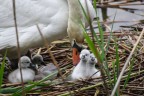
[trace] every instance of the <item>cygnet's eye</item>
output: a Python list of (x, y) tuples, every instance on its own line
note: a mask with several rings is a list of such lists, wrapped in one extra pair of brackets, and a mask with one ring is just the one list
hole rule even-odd
[(19, 63), (23, 63), (25, 62), (21, 62)]
[(26, 62), (24, 63), (28, 63), (30, 62)]
[(88, 56), (88, 54), (85, 54), (85, 56)]
[(41, 62), (43, 61), (39, 59), (38, 61)]

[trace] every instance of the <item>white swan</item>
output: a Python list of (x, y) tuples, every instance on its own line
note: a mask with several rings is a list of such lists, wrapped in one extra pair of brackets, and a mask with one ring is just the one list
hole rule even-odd
[(9, 82), (14, 83), (20, 83), (21, 81), (20, 66), (19, 63), (20, 64), (21, 64), (21, 69), (22, 67), (21, 71), (22, 69), (23, 82), (33, 81), (35, 76), (35, 74), (34, 70), (33, 70), (27, 67), (30, 67), (31, 61), (29, 57), (25, 56), (21, 57), (18, 65), (19, 67), (19, 68), (10, 73), (8, 77)]
[(74, 81), (87, 79), (87, 73), (86, 75), (87, 66), (86, 65), (89, 58), (90, 53), (89, 50), (85, 49), (83, 49), (80, 54), (80, 61), (74, 69), (71, 75), (72, 80)]
[(95, 57), (93, 53), (92, 52), (89, 56), (89, 58), (86, 66), (86, 70), (87, 78), (90, 78), (88, 79), (93, 78), (100, 77), (101, 76), (101, 72), (97, 69), (96, 70), (95, 66), (97, 62), (97, 59)]
[[(16, 12), (18, 27), (19, 37), (19, 41), (21, 50), (21, 54), (25, 54), (28, 50), (30, 48), (43, 46), (44, 44), (43, 40), (42, 40), (40, 35), (36, 26), (36, 24), (38, 24), (42, 32), (42, 33), (49, 43), (55, 40), (60, 39), (61, 39), (67, 35), (67, 31), (70, 38), (71, 44), (75, 39), (77, 43), (82, 43), (84, 38), (83, 37), (82, 30), (79, 23), (80, 19), (86, 27), (88, 24), (85, 19), (83, 13), (82, 15), (82, 10), (78, 2), (78, 0), (16, 0)], [(10, 58), (17, 58), (16, 51), (17, 53), (17, 47), (15, 31), (14, 25), (13, 14), (12, 0), (0, 0), (0, 51), (1, 55), (3, 53), (4, 55), (5, 50), (8, 49), (8, 54), (6, 55)], [(94, 17), (94, 10), (89, 0), (80, 0), (80, 1), (84, 8), (87, 14), (87, 10), (86, 5), (88, 5), (88, 9), (90, 13), (90, 18), (93, 19)], [(75, 55), (77, 54), (72, 54)]]

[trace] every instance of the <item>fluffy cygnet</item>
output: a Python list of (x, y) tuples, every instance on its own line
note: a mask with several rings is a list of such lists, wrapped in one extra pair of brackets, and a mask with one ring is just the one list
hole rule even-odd
[(97, 59), (95, 57), (93, 53), (92, 52), (89, 56), (89, 57), (86, 67), (87, 78), (95, 78), (100, 76), (101, 75), (100, 71), (95, 68), (96, 62), (97, 64)]
[(20, 66), (21, 63), (21, 68), (22, 72), (23, 82), (33, 81), (35, 76), (35, 74), (34, 70), (33, 70), (27, 67), (30, 67), (31, 62), (30, 58), (26, 56), (22, 56), (20, 59), (19, 63), (18, 64), (18, 69), (15, 70), (9, 74), (8, 78), (9, 82), (13, 83), (17, 83), (21, 82)]
[(43, 58), (42, 55), (37, 54), (33, 56), (32, 59), (33, 64), (42, 65), (46, 65), (44, 61), (43, 62)]
[[(38, 68), (38, 73), (35, 77), (35, 80), (39, 80), (42, 79), (47, 76), (51, 74), (56, 71), (57, 71), (56, 65), (55, 67), (54, 64), (51, 63), (47, 64), (44, 63), (43, 58), (41, 55), (34, 55), (32, 58), (32, 60), (34, 64), (37, 64), (42, 67)], [(51, 79), (57, 76), (55, 74)]]
[(74, 69), (71, 75), (71, 77), (73, 81), (86, 79), (86, 64), (90, 54), (89, 50), (85, 49), (83, 49), (80, 54), (80, 61)]
[(32, 59), (32, 64), (34, 65), (31, 65), (30, 69), (32, 66), (33, 70), (35, 70), (37, 76), (38, 72), (38, 66), (45, 65), (46, 65), (44, 61), (43, 62), (43, 58), (42, 55), (37, 54), (33, 56)]

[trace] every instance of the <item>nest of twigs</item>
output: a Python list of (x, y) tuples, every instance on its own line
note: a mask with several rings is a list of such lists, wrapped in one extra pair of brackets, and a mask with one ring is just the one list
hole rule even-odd
[[(58, 96), (56, 95), (65, 96), (71, 95), (78, 96), (107, 96), (106, 91), (107, 89), (110, 94), (113, 88), (109, 87), (110, 83), (108, 80), (107, 76), (105, 76), (105, 80), (108, 84), (108, 88), (106, 89), (101, 77), (93, 79), (86, 80), (77, 82), (65, 81), (69, 74), (70, 75), (73, 68), (71, 54), (71, 46), (69, 41), (66, 37), (65, 39), (53, 42), (54, 43), (50, 44), (50, 49), (60, 68), (64, 68), (64, 70), (61, 70), (63, 77), (64, 81), (59, 74), (56, 79), (54, 79), (51, 81), (47, 81), (47, 80), (36, 85), (38, 86), (31, 89), (31, 90), (27, 92), (27, 96)], [(129, 80), (128, 81), (125, 89), (123, 89), (124, 83), (128, 75), (129, 69), (129, 67), (126, 69), (119, 86), (119, 93), (124, 95), (137, 96), (143, 96), (144, 94), (144, 38), (142, 38), (139, 43), (133, 55), (133, 64)], [(122, 28), (124, 29), (118, 32), (113, 32), (113, 36), (116, 37), (117, 41), (118, 47), (120, 70), (121, 70), (129, 55), (142, 30), (142, 28), (138, 30), (139, 29), (135, 27), (137, 26), (133, 26), (133, 28)], [(107, 55), (106, 55), (110, 72), (111, 72), (111, 76), (113, 76), (113, 71), (112, 62), (116, 60), (116, 56), (114, 40), (112, 38), (110, 41), (110, 45), (108, 49)], [(10, 84), (6, 82), (2, 86), (1, 93), (6, 94), (11, 94), (17, 91), (17, 87), (21, 87), (21, 84)], [(53, 62), (47, 50), (47, 48), (43, 47), (41, 53), (40, 53), (43, 57), (45, 62), (50, 63), (48, 62)], [(107, 42), (108, 38), (110, 35), (109, 31), (103, 34), (105, 38), (104, 41)], [(38, 50), (38, 48), (34, 49), (30, 50), (35, 54)], [(95, 45), (97, 48), (99, 47), (95, 41)], [(85, 45), (88, 49), (90, 48), (86, 45), (88, 44), (86, 42)], [(132, 29), (134, 28), (138, 29), (136, 30)], [(88, 34), (91, 36), (91, 33)], [(96, 34), (99, 35), (99, 33)]]

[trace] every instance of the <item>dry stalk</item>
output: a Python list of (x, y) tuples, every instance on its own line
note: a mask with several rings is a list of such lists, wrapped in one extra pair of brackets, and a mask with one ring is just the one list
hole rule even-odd
[[(19, 42), (18, 29), (17, 23), (16, 12), (15, 0), (13, 0), (13, 13), (14, 19), (14, 23), (16, 34), (17, 48), (19, 49), (17, 50), (18, 56), (19, 61), (20, 59), (20, 55), (21, 57), (20, 52), (20, 46)], [(21, 80), (22, 84), (21, 82), (22, 86), (22, 90), (23, 88), (22, 95), (25, 96), (24, 87), (23, 78), (22, 71), (21, 64), (19, 64), (20, 66), (20, 70)], [(19, 63), (21, 63), (20, 61)]]
[[(63, 81), (64, 83), (65, 81), (65, 80), (63, 76), (61, 70), (60, 72), (59, 64), (58, 66), (57, 62), (54, 57), (49, 47), (48, 42), (46, 39), (46, 37), (45, 39), (38, 25), (36, 25), (39, 32), (44, 42), (46, 47), (47, 47), (47, 50), (50, 55), (51, 59), (52, 59), (54, 64), (57, 68), (58, 70), (59, 75), (60, 73), (61, 78)], [(67, 86), (67, 88), (68, 88), (68, 87)]]

